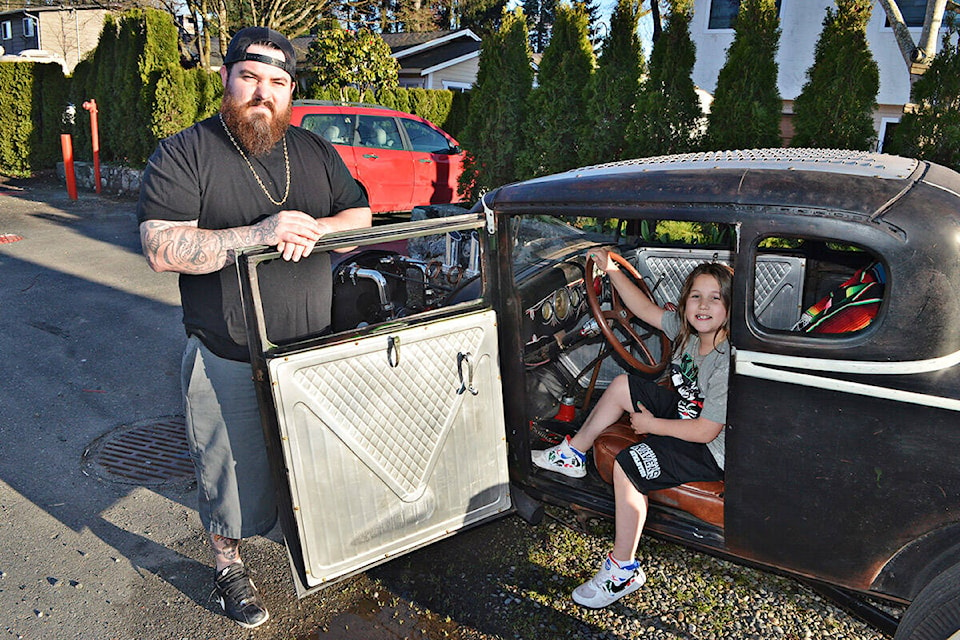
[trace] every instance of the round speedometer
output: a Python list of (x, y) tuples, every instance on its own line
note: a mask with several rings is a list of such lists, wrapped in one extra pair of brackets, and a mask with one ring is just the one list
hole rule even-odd
[(566, 318), (570, 311), (570, 297), (568, 291), (565, 289), (560, 289), (555, 293), (554, 300), (554, 305), (557, 316), (562, 320)]

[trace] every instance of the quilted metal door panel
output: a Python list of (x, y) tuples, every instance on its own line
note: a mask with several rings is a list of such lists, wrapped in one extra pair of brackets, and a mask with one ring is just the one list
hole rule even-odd
[(270, 360), (269, 366), (289, 483), (310, 588), (362, 570), (450, 534), (510, 508), (501, 388), (499, 378), (495, 313), (486, 311)]

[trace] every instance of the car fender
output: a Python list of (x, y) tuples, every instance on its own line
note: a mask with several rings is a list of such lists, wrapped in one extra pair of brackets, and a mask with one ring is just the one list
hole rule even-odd
[(871, 590), (910, 601), (934, 578), (952, 566), (960, 564), (960, 523), (952, 523), (923, 534), (902, 547), (882, 568), (871, 586)]

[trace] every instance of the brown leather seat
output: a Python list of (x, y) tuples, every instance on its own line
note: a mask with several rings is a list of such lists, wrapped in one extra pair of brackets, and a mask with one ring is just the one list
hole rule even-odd
[[(724, 522), (724, 481), (694, 482), (667, 489), (654, 491), (649, 494), (650, 501), (686, 512), (710, 524), (723, 528)], [(635, 433), (628, 423), (617, 422), (599, 435), (593, 446), (595, 464), (603, 480), (612, 483), (614, 461), (620, 451), (641, 441), (643, 437)]]

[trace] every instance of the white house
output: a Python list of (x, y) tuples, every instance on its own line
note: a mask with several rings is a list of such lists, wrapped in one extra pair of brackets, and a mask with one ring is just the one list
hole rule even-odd
[(391, 49), (392, 55), (400, 64), (399, 80), (400, 86), (433, 89), (468, 90), (475, 82), (479, 66), (481, 38), (468, 29), (446, 31), (419, 33), (380, 34)]
[[(806, 81), (806, 74), (813, 62), (814, 50), (828, 6), (836, 10), (834, 0), (779, 0), (781, 39), (777, 57), (779, 90), (784, 103), (784, 119), (780, 130), (787, 142), (794, 131), (790, 122), (793, 111), (793, 103)], [(874, 58), (879, 65), (880, 81), (875, 126), (879, 139), (877, 148), (881, 149), (887, 134), (899, 121), (905, 105), (910, 100), (910, 76), (882, 6), (876, 0), (867, 30), (867, 38)], [(739, 6), (739, 0), (695, 0), (690, 34), (697, 46), (693, 80), (697, 86), (711, 93), (715, 91), (719, 72), (725, 62), (726, 52), (733, 39), (732, 20)], [(927, 0), (896, 0), (915, 42), (920, 38)]]
[(19, 9), (0, 11), (0, 50), (5, 54), (4, 59), (58, 62), (63, 66), (65, 73), (71, 73), (83, 56), (97, 46), (106, 15), (111, 12), (99, 5), (84, 5), (62, 6), (30, 6)]

